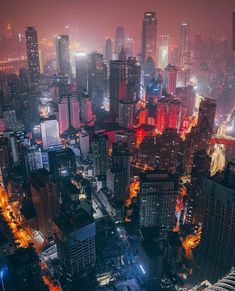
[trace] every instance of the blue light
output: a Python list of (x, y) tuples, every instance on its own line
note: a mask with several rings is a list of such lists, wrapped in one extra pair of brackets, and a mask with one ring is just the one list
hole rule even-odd
[(1, 270), (0, 273), (1, 278), (3, 278), (3, 277), (6, 273), (8, 269), (7, 268), (5, 265)]
[(142, 265), (140, 263), (140, 268), (144, 275), (146, 273)]

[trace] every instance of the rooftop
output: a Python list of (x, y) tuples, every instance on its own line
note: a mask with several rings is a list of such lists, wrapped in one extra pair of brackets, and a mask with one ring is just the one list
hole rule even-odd
[(54, 219), (55, 224), (60, 228), (60, 230), (64, 232), (65, 233), (70, 233), (75, 231), (83, 227), (92, 223), (93, 223), (93, 218), (83, 209), (79, 209), (76, 214), (76, 216), (71, 217), (68, 215), (63, 213), (62, 215), (57, 218)]

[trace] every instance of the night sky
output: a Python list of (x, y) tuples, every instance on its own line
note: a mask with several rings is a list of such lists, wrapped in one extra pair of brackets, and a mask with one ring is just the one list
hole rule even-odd
[(232, 28), (232, 18), (231, 14), (235, 9), (235, 0), (130, 0), (0, 0), (1, 19), (0, 24), (11, 23), (17, 31), (23, 32), (27, 25), (32, 25), (36, 26), (40, 37), (52, 38), (54, 34), (62, 33), (66, 33), (65, 26), (69, 25), (74, 28), (78, 29), (77, 39), (88, 47), (95, 47), (99, 46), (103, 43), (106, 36), (114, 38), (115, 30), (118, 25), (124, 26), (127, 35), (134, 38), (138, 44), (141, 34), (141, 30), (143, 13), (148, 10), (156, 11), (158, 20), (158, 33), (170, 32), (172, 42), (177, 42), (179, 33), (179, 24), (184, 21), (191, 23), (191, 30), (192, 34), (199, 32), (206, 36), (211, 35), (216, 37), (223, 35), (231, 36)]

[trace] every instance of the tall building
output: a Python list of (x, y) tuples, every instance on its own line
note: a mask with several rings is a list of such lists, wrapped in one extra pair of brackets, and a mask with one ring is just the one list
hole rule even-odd
[(192, 169), (193, 162), (193, 158), (195, 153), (200, 150), (204, 150), (208, 151), (210, 143), (211, 138), (213, 133), (214, 124), (216, 109), (216, 104), (215, 100), (210, 98), (204, 97), (201, 102), (199, 106), (198, 121), (197, 125), (192, 128), (190, 133), (186, 135), (185, 144), (185, 153), (184, 157), (185, 159), (185, 169), (186, 173), (190, 174)]
[(128, 57), (127, 62), (127, 98), (131, 100), (139, 100), (140, 98), (140, 89), (141, 73), (141, 69), (140, 65), (137, 61), (135, 57)]
[(59, 35), (57, 36), (56, 37), (56, 49), (57, 65), (57, 69), (58, 73), (66, 76), (69, 77), (71, 76), (70, 54), (69, 43), (69, 36), (67, 35)]
[(50, 120), (43, 120), (40, 125), (41, 127), (41, 135), (42, 139), (43, 149), (46, 150), (51, 146), (57, 145), (60, 143), (59, 134), (59, 129), (58, 122), (56, 119), (52, 119)]
[(140, 215), (140, 227), (156, 227), (165, 229), (169, 229), (174, 227), (175, 223), (175, 213), (176, 199), (178, 195), (179, 191), (178, 180), (178, 176), (170, 174), (167, 171), (155, 170), (153, 171), (148, 171), (140, 175), (140, 192), (139, 196), (140, 202), (140, 209), (139, 207)]
[(80, 115), (79, 102), (77, 97), (75, 96), (63, 96), (65, 97), (61, 98), (58, 104), (58, 115), (59, 127), (60, 135), (61, 135), (67, 130), (71, 128), (76, 130), (80, 128)]
[(159, 164), (160, 168), (165, 170), (172, 174), (176, 173), (178, 168), (178, 165), (180, 157), (179, 155), (180, 151), (180, 146), (182, 141), (178, 133), (177, 134), (177, 129), (173, 128), (168, 128), (164, 130), (162, 135), (160, 139), (161, 146), (160, 149), (160, 155)]
[(158, 68), (162, 69), (163, 70), (168, 65), (169, 57), (169, 34), (167, 33), (160, 35), (159, 53), (158, 62)]
[(0, 162), (1, 172), (3, 176), (3, 179), (6, 176), (8, 176), (8, 172), (10, 169), (11, 164), (10, 155), (10, 149), (7, 138), (1, 136), (0, 139)]
[(91, 143), (91, 147), (93, 160), (93, 166), (94, 176), (100, 176), (105, 175), (107, 174), (108, 164), (108, 136), (103, 134), (96, 134), (93, 138)]
[(27, 148), (26, 154), (28, 170), (30, 174), (31, 173), (39, 169), (42, 169), (43, 167), (42, 156), (41, 149), (39, 147), (35, 146), (29, 146), (31, 147)]
[(180, 101), (176, 99), (174, 99), (169, 102), (168, 123), (167, 128), (171, 128), (179, 130), (181, 123), (181, 117), (182, 105)]
[(195, 126), (196, 127), (192, 127), (191, 132), (186, 135), (185, 142), (184, 164), (184, 169), (186, 173), (190, 175), (192, 170), (193, 164), (193, 159), (196, 152), (201, 149), (205, 148), (204, 144), (204, 140), (202, 146), (202, 137), (199, 132), (197, 127)]
[(113, 50), (112, 47), (112, 40), (109, 38), (107, 38), (105, 44), (105, 59), (108, 64), (109, 64), (109, 63), (112, 59)]
[(190, 82), (190, 77), (191, 71), (188, 69), (186, 69), (182, 68), (184, 69), (179, 69), (177, 72), (177, 80), (176, 84), (177, 88), (179, 87), (184, 88), (188, 86), (189, 86)]
[(69, 178), (75, 175), (76, 173), (76, 158), (75, 154), (72, 150), (71, 148), (60, 148), (58, 149), (50, 150), (48, 153), (50, 171), (55, 179), (62, 178)]
[(92, 107), (94, 112), (98, 111), (103, 107), (104, 97), (105, 74), (105, 71), (103, 59), (103, 55), (95, 52), (88, 55), (88, 91), (92, 101)]
[(124, 48), (123, 46), (119, 54), (119, 58), (117, 58), (121, 61), (127, 62), (126, 61), (126, 53)]
[(215, 119), (216, 109), (216, 103), (215, 99), (204, 97), (201, 101), (199, 106), (198, 121), (197, 125), (200, 134), (203, 134), (207, 140), (212, 136), (213, 132)]
[(28, 90), (30, 83), (30, 78), (29, 71), (26, 69), (23, 68), (19, 69), (19, 82), (20, 92), (24, 92)]
[(42, 276), (40, 266), (40, 262), (39, 258), (34, 249), (30, 247), (31, 248), (21, 248), (17, 249), (15, 253), (7, 257), (7, 262), (10, 290), (24, 290), (41, 291), (45, 291), (46, 287), (42, 280)]
[(168, 94), (174, 95), (176, 90), (177, 71), (177, 67), (170, 64), (168, 64), (166, 68), (165, 66), (164, 72), (165, 78), (165, 87)]
[(93, 119), (92, 106), (92, 102), (87, 90), (83, 90), (80, 100), (80, 104), (81, 104), (80, 108), (81, 120), (82, 123), (87, 124), (91, 123)]
[(30, 83), (33, 87), (37, 87), (40, 83), (40, 64), (39, 60), (38, 43), (37, 32), (35, 28), (36, 27), (27, 27), (26, 31), (25, 32), (26, 42), (27, 54), (28, 62), (28, 66), (30, 77)]
[(132, 128), (134, 124), (134, 102), (127, 99), (124, 99), (119, 102), (119, 119), (118, 124), (119, 122), (120, 127), (125, 128)]
[(115, 49), (117, 53), (120, 53), (122, 48), (125, 46), (125, 35), (124, 28), (122, 27), (117, 27), (116, 32), (115, 45)]
[(180, 27), (180, 33), (179, 46), (180, 66), (185, 67), (183, 66), (187, 63), (189, 55), (189, 24), (185, 23), (182, 23)]
[(125, 182), (126, 176), (125, 169), (121, 167), (117, 166), (111, 167), (113, 168), (108, 169), (107, 176), (107, 187), (113, 194), (113, 198), (117, 201), (124, 202), (126, 197), (126, 180)]
[(125, 191), (128, 189), (130, 181), (130, 167), (131, 157), (128, 146), (128, 143), (124, 142), (116, 142), (118, 143), (113, 143), (112, 148), (112, 163), (113, 167), (117, 166), (123, 168), (125, 172)]
[(169, 100), (166, 98), (161, 98), (157, 103), (157, 110), (156, 123), (156, 127), (157, 131), (161, 133), (162, 132), (167, 128), (168, 121), (169, 107)]
[[(196, 93), (194, 87), (195, 86), (188, 86), (184, 88), (177, 88), (176, 92), (176, 96), (177, 96), (179, 100), (181, 100), (183, 106), (185, 106), (187, 110), (186, 115), (189, 116), (193, 115), (195, 107), (196, 99)], [(177, 73), (177, 78), (178, 76), (178, 71)]]
[(55, 239), (56, 243), (58, 252), (58, 256), (61, 262), (64, 273), (69, 275), (70, 280), (84, 276), (86, 274), (88, 274), (95, 265), (96, 259), (96, 253), (95, 242), (96, 230), (95, 223), (92, 217), (82, 208), (77, 210), (77, 212), (73, 216), (62, 214), (54, 220), (53, 227), (54, 225)]
[(44, 69), (47, 63), (47, 51), (44, 49), (40, 49), (39, 52), (40, 69), (40, 71), (43, 75), (44, 72)]
[(69, 107), (70, 125), (75, 129), (79, 129), (80, 127), (80, 113), (79, 102), (76, 96), (70, 96), (69, 99)]
[(79, 140), (80, 148), (82, 156), (86, 156), (89, 152), (90, 150), (90, 139), (89, 135), (86, 130), (82, 129), (79, 135)]
[(156, 72), (155, 67), (155, 63), (153, 59), (149, 56), (146, 60), (143, 67), (144, 73), (144, 87), (147, 88), (147, 87), (153, 78), (155, 78)]
[(45, 238), (52, 238), (52, 219), (58, 216), (59, 212), (59, 193), (57, 183), (46, 169), (42, 169), (38, 170), (31, 175), (30, 181), (30, 185), (32, 197), (33, 204), (36, 214), (38, 222), (39, 230)]
[(143, 26), (142, 43), (143, 61), (144, 59), (144, 63), (148, 57), (151, 57), (156, 64), (156, 57), (157, 32), (157, 22), (156, 13), (154, 12), (146, 12), (144, 13)]
[(203, 222), (204, 208), (203, 204), (202, 189), (203, 181), (205, 178), (209, 178), (211, 174), (210, 169), (211, 161), (211, 157), (207, 153), (205, 149), (197, 151), (194, 155), (192, 168), (191, 175), (191, 181), (188, 188), (187, 199), (187, 210), (185, 222), (189, 224), (198, 224)]
[(133, 38), (129, 38), (128, 36), (126, 43), (126, 47), (125, 48), (126, 54), (128, 58), (130, 57), (134, 57), (135, 55), (135, 40), (134, 42)]
[(127, 88), (126, 67), (126, 63), (123, 61), (117, 60), (119, 61), (111, 61), (110, 64), (110, 72), (109, 85), (110, 105), (110, 111), (112, 119), (115, 120), (118, 118), (119, 114), (119, 101), (123, 100), (126, 96), (127, 92)]
[(235, 251), (234, 244), (235, 230), (234, 226), (235, 222), (235, 168), (234, 164), (229, 164), (223, 175), (219, 174), (212, 177), (204, 179), (202, 192), (203, 196), (205, 215), (204, 214), (201, 242), (199, 248), (198, 256), (196, 263), (199, 267), (195, 275), (199, 276), (199, 280), (207, 278), (211, 283), (213, 283), (226, 274), (235, 264)]
[(66, 97), (63, 98), (62, 97), (58, 103), (58, 114), (59, 130), (61, 136), (66, 130), (68, 130), (70, 122), (69, 117), (69, 111), (68, 98)]
[(77, 53), (75, 57), (75, 62), (76, 76), (77, 90), (79, 94), (84, 90), (88, 90), (88, 77), (87, 58), (87, 54), (82, 52), (78, 53)]
[(9, 110), (4, 110), (3, 113), (3, 117), (5, 128), (5, 130), (12, 131), (16, 131), (17, 129), (18, 124), (17, 123), (16, 114), (15, 110), (11, 109), (7, 109)]

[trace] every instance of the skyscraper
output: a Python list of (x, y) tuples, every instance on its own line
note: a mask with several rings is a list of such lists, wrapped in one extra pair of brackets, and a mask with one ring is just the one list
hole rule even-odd
[(40, 83), (40, 64), (39, 60), (38, 43), (37, 32), (35, 28), (36, 27), (27, 27), (26, 32), (25, 30), (26, 42), (27, 53), (28, 63), (28, 67), (30, 75), (30, 83), (32, 87), (37, 87)]
[(16, 114), (15, 110), (9, 108), (8, 110), (4, 110), (3, 113), (3, 117), (5, 128), (5, 130), (12, 131), (16, 131), (17, 129), (17, 123)]
[(91, 99), (88, 93), (88, 91), (84, 90), (83, 91), (80, 99), (81, 109), (80, 111), (81, 115), (81, 122), (85, 124), (89, 124), (93, 119), (92, 108), (92, 104)]
[(124, 202), (126, 197), (125, 195), (126, 193), (126, 173), (124, 168), (117, 166), (111, 167), (113, 168), (108, 169), (107, 176), (107, 188), (111, 191), (112, 191), (114, 198), (117, 201)]
[(124, 28), (122, 27), (117, 27), (116, 32), (115, 45), (115, 49), (117, 53), (120, 53), (122, 48), (125, 46), (125, 35)]
[(169, 105), (169, 100), (165, 98), (161, 98), (157, 103), (157, 110), (156, 123), (156, 127), (159, 132), (163, 132), (165, 128), (167, 128), (168, 119)]
[(68, 103), (68, 99), (66, 96), (65, 98), (61, 98), (61, 99), (58, 103), (58, 114), (59, 130), (61, 136), (69, 127), (70, 122), (69, 119), (69, 112)]
[(118, 120), (119, 125), (123, 128), (132, 128), (134, 124), (133, 119), (134, 121), (134, 102), (127, 99), (122, 99), (124, 100), (119, 101), (119, 122)]
[(159, 53), (158, 62), (158, 66), (160, 69), (164, 69), (167, 66), (169, 57), (169, 34), (167, 33), (163, 34), (160, 35)]
[(187, 63), (189, 54), (189, 24), (185, 23), (182, 23), (180, 27), (180, 32), (179, 49), (179, 54), (180, 60), (179, 58), (180, 66), (182, 66), (182, 67)]
[(142, 43), (143, 61), (144, 59), (144, 63), (148, 57), (151, 57), (154, 61), (156, 64), (156, 53), (157, 33), (157, 24), (156, 13), (154, 12), (146, 12), (144, 13), (143, 26)]
[(119, 54), (119, 60), (122, 61), (126, 62), (126, 53), (124, 48), (123, 46)]
[(179, 130), (181, 122), (181, 116), (182, 106), (180, 101), (176, 99), (174, 99), (169, 101), (169, 105), (168, 120), (167, 128), (172, 128), (178, 130)]
[(202, 235), (198, 256), (196, 262), (199, 267), (197, 270), (195, 275), (200, 277), (200, 280), (206, 278), (212, 283), (216, 282), (219, 278), (227, 273), (235, 264), (235, 251), (234, 244), (235, 230), (234, 226), (235, 222), (235, 184), (234, 186), (235, 176), (234, 165), (229, 164), (223, 175), (219, 174), (212, 177), (204, 179), (202, 192), (204, 204), (205, 214), (203, 221)]
[(32, 199), (38, 222), (39, 229), (45, 238), (52, 238), (52, 219), (58, 216), (59, 212), (59, 194), (58, 187), (56, 182), (51, 175), (46, 169), (41, 169), (32, 174), (30, 180), (30, 184), (32, 196)]
[(130, 57), (134, 57), (135, 55), (135, 40), (134, 42), (133, 38), (127, 38), (126, 45), (125, 49), (127, 57), (129, 58)]
[(188, 189), (187, 200), (187, 206), (186, 223), (193, 224), (198, 224), (203, 222), (204, 209), (202, 193), (203, 180), (210, 177), (211, 171), (210, 173), (211, 157), (207, 154), (206, 150), (200, 150), (194, 154), (193, 163), (191, 174), (191, 181)]
[(66, 215), (62, 213), (58, 218), (54, 219), (54, 227), (56, 246), (57, 244), (58, 256), (61, 261), (64, 272), (64, 274), (68, 274), (70, 279), (76, 279), (90, 272), (96, 261), (96, 257), (95, 240), (96, 230), (95, 223), (92, 217), (83, 209), (77, 210), (75, 215), (71, 216), (66, 214)]
[(155, 78), (155, 70), (156, 72), (155, 67), (155, 63), (153, 59), (149, 56), (148, 56), (145, 62), (143, 67), (144, 71), (144, 86), (146, 89), (152, 79)]
[(130, 165), (131, 157), (128, 146), (128, 143), (124, 142), (116, 142), (118, 143), (113, 143), (112, 148), (112, 163), (113, 167), (117, 166), (123, 168), (125, 172), (125, 184), (124, 186), (126, 191), (129, 186), (130, 180)]
[(126, 63), (123, 61), (118, 61), (120, 60), (116, 61), (111, 61), (110, 64), (110, 77), (109, 81), (110, 99), (110, 110), (112, 119), (115, 120), (118, 118), (119, 114), (119, 101), (123, 100), (126, 97), (127, 89), (126, 66)]
[(103, 58), (103, 55), (95, 52), (88, 55), (88, 91), (92, 101), (92, 107), (94, 112), (98, 111), (103, 107), (104, 95), (105, 74)]
[(46, 290), (46, 286), (43, 283), (41, 276), (40, 261), (38, 256), (34, 248), (30, 247), (31, 248), (21, 248), (17, 249), (15, 253), (7, 257), (7, 261), (8, 273), (10, 284), (10, 290), (24, 290), (41, 291)]
[(176, 88), (177, 72), (177, 67), (170, 64), (169, 63), (165, 69), (164, 68), (165, 80), (165, 87), (168, 94), (174, 95), (175, 93)]
[(50, 150), (48, 153), (49, 163), (50, 173), (52, 173), (55, 179), (74, 176), (76, 173), (76, 158), (75, 154), (72, 150), (71, 148), (60, 148), (58, 149)]
[(27, 164), (29, 173), (33, 172), (39, 169), (41, 169), (43, 168), (42, 157), (41, 149), (39, 147), (35, 146), (32, 146), (28, 148), (26, 152)]
[(69, 99), (69, 107), (70, 125), (75, 129), (79, 129), (80, 127), (80, 117), (79, 102), (76, 96), (70, 96)]
[(69, 77), (71, 76), (70, 54), (69, 43), (69, 36), (67, 35), (58, 35), (56, 38), (56, 47), (57, 65), (57, 69), (58, 73), (66, 76)]
[(180, 147), (182, 141), (178, 133), (177, 134), (177, 129), (173, 128), (168, 128), (163, 131), (162, 137), (161, 135), (160, 140), (160, 144), (161, 144), (160, 148), (160, 152), (159, 156), (160, 156), (159, 162), (160, 168), (165, 170), (172, 174), (176, 173), (178, 168)]
[(43, 149), (46, 150), (51, 146), (56, 145), (58, 145), (60, 141), (59, 136), (59, 130), (58, 121), (55, 119), (51, 119), (49, 120), (45, 120), (41, 121), (41, 134), (43, 146)]
[(140, 96), (140, 87), (141, 73), (141, 69), (140, 65), (134, 57), (129, 57), (127, 60), (127, 98), (131, 100), (139, 100)]
[(154, 226), (160, 228), (173, 228), (175, 224), (175, 213), (176, 199), (179, 191), (178, 180), (177, 175), (172, 175), (165, 171), (155, 170), (153, 171), (148, 171), (140, 175), (140, 197), (139, 195), (140, 203), (140, 227), (152, 227)]
[(209, 138), (212, 136), (213, 132), (215, 119), (216, 109), (216, 103), (215, 99), (207, 98), (209, 97), (204, 97), (201, 101), (199, 106), (198, 121), (197, 127), (198, 127), (200, 135), (201, 134), (203, 134), (207, 140), (207, 142), (209, 142)]
[(105, 59), (108, 64), (109, 64), (109, 63), (112, 59), (113, 50), (112, 47), (112, 40), (109, 38), (107, 38), (105, 44)]
[(81, 94), (82, 91), (88, 89), (88, 74), (87, 61), (87, 57), (86, 53), (85, 53), (79, 52), (81, 53), (77, 53), (75, 57), (76, 78), (76, 80), (78, 93)]
[(89, 134), (85, 131), (87, 130), (82, 129), (79, 136), (79, 143), (82, 156), (86, 156), (89, 153), (90, 149), (90, 139)]
[(100, 176), (105, 175), (107, 174), (108, 164), (108, 136), (103, 134), (96, 134), (93, 138), (91, 144), (92, 154), (93, 162), (93, 166), (94, 176)]

